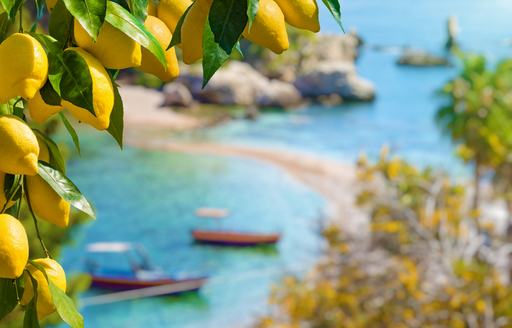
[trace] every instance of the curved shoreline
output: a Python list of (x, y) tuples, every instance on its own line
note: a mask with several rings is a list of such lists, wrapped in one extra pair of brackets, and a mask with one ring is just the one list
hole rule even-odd
[(138, 138), (126, 138), (126, 144), (133, 147), (149, 150), (176, 152), (201, 155), (206, 155), (240, 157), (260, 161), (266, 164), (276, 166), (294, 177), (312, 190), (323, 196), (327, 204), (325, 213), (328, 223), (334, 223), (343, 228), (345, 232), (356, 237), (361, 237), (367, 229), (367, 221), (361, 210), (355, 206), (355, 185), (356, 171), (354, 166), (309, 154), (272, 149), (222, 143), (200, 142), (181, 142), (173, 140), (142, 140)]

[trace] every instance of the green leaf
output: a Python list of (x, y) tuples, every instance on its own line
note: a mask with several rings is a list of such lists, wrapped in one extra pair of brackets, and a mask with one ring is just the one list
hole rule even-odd
[(54, 38), (48, 35), (44, 34), (34, 33), (30, 34), (39, 41), (42, 45), (46, 52), (48, 56), (49, 67), (48, 74), (48, 78), (53, 88), (60, 96), (61, 93), (60, 88), (60, 84), (65, 69), (65, 65), (62, 54), (63, 53), (58, 41)]
[(105, 20), (114, 27), (120, 30), (125, 34), (145, 48), (149, 50), (160, 62), (164, 67), (166, 64), (165, 54), (157, 39), (150, 33), (138, 19), (120, 5), (109, 0), (107, 6), (107, 11)]
[(17, 14), (19, 9), (23, 2), (22, 0), (0, 0), (0, 3), (3, 7), (9, 18), (12, 20), (16, 17)]
[(12, 23), (12, 22), (9, 18), (7, 13), (5, 12), (4, 12), (0, 14), (0, 42), (2, 42), (5, 38), (9, 29), (9, 27)]
[[(24, 320), (23, 323), (23, 328), (40, 328), (37, 311), (37, 292), (35, 292), (33, 297), (29, 303), (26, 307)], [(29, 271), (26, 271), (30, 277), (34, 291), (38, 291), (38, 284), (36, 279), (32, 275)]]
[(73, 18), (71, 14), (67, 9), (63, 1), (59, 0), (53, 9), (50, 15), (49, 20), (49, 34), (53, 37), (59, 42), (60, 48), (63, 48), (67, 44), (71, 37), (73, 25)]
[(64, 114), (65, 113), (60, 112), (59, 115), (66, 129), (71, 137), (76, 149), (80, 155), (81, 152), (79, 139), (78, 135), (75, 130), (71, 123), (69, 121)]
[(247, 1), (233, 0), (214, 0), (210, 9), (209, 16), (210, 28), (214, 35), (214, 39), (227, 54), (231, 54), (233, 47), (238, 41), (247, 23)]
[(114, 89), (114, 96), (115, 94), (114, 102), (114, 106), (110, 118), (110, 124), (107, 130), (112, 136), (116, 141), (122, 150), (123, 147), (123, 139), (124, 119), (123, 121), (124, 113), (123, 103), (119, 92), (118, 87), (113, 80), (112, 82)]
[(0, 115), (10, 115), (12, 114), (12, 110), (11, 106), (7, 103), (3, 103), (5, 104), (0, 104)]
[(103, 23), (104, 22), (107, 8), (107, 0), (62, 0), (66, 7), (73, 17), (77, 19), (80, 24), (95, 41)]
[(257, 14), (257, 13), (259, 6), (259, 0), (247, 0), (247, 8), (248, 26), (249, 30), (250, 30)]
[(68, 324), (72, 328), (84, 328), (84, 321), (82, 315), (78, 311), (73, 301), (60, 289), (56, 286), (49, 280), (49, 288), (52, 298), (53, 302), (58, 313), (62, 320)]
[(43, 100), (46, 104), (54, 106), (58, 106), (61, 105), (61, 99), (60, 95), (56, 92), (52, 86), (50, 81), (47, 80), (45, 84), (39, 91)]
[(48, 163), (60, 171), (64, 173), (65, 173), (65, 162), (59, 149), (56, 143), (40, 131), (35, 129), (34, 128), (34, 133), (41, 139), (44, 141), (48, 148), (50, 155), (50, 163)]
[(203, 60), (202, 64), (203, 70), (203, 89), (217, 70), (229, 59), (229, 55), (216, 43), (214, 39), (214, 35), (210, 28), (209, 19), (207, 19), (204, 27), (203, 36)]
[(130, 8), (131, 13), (142, 22), (144, 22), (147, 16), (147, 14), (148, 0), (133, 0), (129, 0), (128, 4)]
[[(5, 279), (1, 278), (0, 281), (0, 321), (15, 308), (18, 303), (16, 293), (16, 288), (14, 284), (14, 280), (10, 279)], [(0, 204), (0, 209), (2, 205), (4, 204)]]
[(191, 4), (186, 10), (183, 14), (178, 21), (170, 43), (168, 47), (167, 46), (167, 50), (171, 48), (176, 45), (180, 44), (181, 42), (181, 29), (184, 21), (189, 12), (192, 7), (193, 3), (191, 3)]
[(71, 50), (66, 50), (63, 54), (63, 71), (62, 78), (60, 82), (61, 99), (68, 101), (77, 106), (87, 110), (94, 116), (96, 116), (94, 109), (93, 96), (93, 87), (91, 75), (89, 68), (85, 60), (77, 51)]
[(55, 192), (77, 209), (83, 212), (93, 218), (95, 218), (94, 212), (90, 204), (80, 191), (69, 178), (68, 178), (61, 172), (40, 161), (39, 163), (39, 176), (45, 180), (52, 188)]
[[(10, 199), (14, 201), (18, 200), (22, 195), (21, 182), (22, 182), (21, 175), (16, 175), (6, 174), (4, 180), (4, 190), (6, 198), (6, 199)], [(0, 204), (1, 208), (2, 207), (7, 204)]]
[(344, 31), (341, 18), (341, 9), (340, 4), (338, 0), (322, 0), (324, 4), (330, 12), (342, 30)]

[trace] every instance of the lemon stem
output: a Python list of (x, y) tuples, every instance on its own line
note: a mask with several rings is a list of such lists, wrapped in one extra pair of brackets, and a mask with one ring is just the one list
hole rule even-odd
[(13, 279), (13, 286), (14, 284), (16, 294), (17, 302), (20, 303), (19, 291), (18, 289), (17, 280), (15, 279)]
[(22, 33), (23, 33), (23, 28), (22, 24), (23, 18), (23, 4), (21, 4), (19, 10), (19, 32)]
[(52, 258), (51, 257), (46, 247), (42, 238), (41, 237), (39, 229), (37, 220), (31, 205), (30, 199), (26, 182), (25, 181), (23, 185), (24, 187), (24, 193), (26, 198), (29, 211), (33, 219), (36, 232), (36, 234), (39, 240), (41, 245), (44, 252), (48, 258)]

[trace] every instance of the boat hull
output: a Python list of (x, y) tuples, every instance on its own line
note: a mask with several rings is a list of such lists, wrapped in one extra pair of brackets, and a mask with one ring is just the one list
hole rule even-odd
[(146, 281), (139, 280), (128, 278), (122, 278), (98, 276), (92, 275), (92, 287), (94, 288), (118, 291), (134, 290), (162, 286), (183, 285), (183, 287), (168, 293), (165, 295), (172, 295), (199, 290), (206, 282), (208, 278), (178, 279), (165, 279)]
[(192, 236), (196, 242), (224, 246), (248, 246), (267, 245), (276, 244), (280, 238), (280, 234), (267, 234), (245, 233), (222, 231), (196, 230), (198, 229), (192, 231)]

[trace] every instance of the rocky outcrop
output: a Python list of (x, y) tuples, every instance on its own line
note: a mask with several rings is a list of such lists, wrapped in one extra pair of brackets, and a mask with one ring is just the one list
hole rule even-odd
[(256, 98), (256, 105), (259, 107), (288, 108), (293, 107), (297, 107), (303, 102), (302, 97), (298, 89), (294, 85), (290, 83), (277, 80), (270, 80), (268, 84), (264, 89), (259, 92)]
[(299, 75), (294, 83), (295, 87), (299, 90), (302, 95), (306, 97), (316, 98), (333, 95), (337, 95), (344, 100), (359, 101), (372, 101), (375, 97), (375, 89), (372, 83), (358, 76), (354, 64), (350, 62), (336, 61), (324, 61), (319, 63), (313, 68)]
[(405, 50), (403, 54), (400, 57), (397, 62), (398, 65), (409, 66), (423, 67), (444, 66), (449, 66), (449, 62), (447, 58), (439, 56), (434, 55), (421, 50)]
[(237, 61), (233, 61), (224, 68), (217, 72), (204, 89), (201, 88), (202, 77), (198, 74), (189, 74), (181, 77), (179, 81), (187, 86), (190, 90), (194, 98), (204, 103), (210, 103), (222, 105), (232, 105), (285, 108), (295, 106), (300, 103), (302, 98), (298, 90), (291, 83), (275, 80), (270, 80), (252, 68), (249, 64)]
[(173, 82), (174, 83), (169, 83), (164, 86), (163, 92), (164, 100), (162, 106), (167, 107), (189, 107), (193, 104), (194, 100), (191, 93), (187, 87), (181, 83)]
[[(323, 103), (336, 104), (342, 101), (371, 101), (375, 96), (375, 89), (372, 83), (358, 76), (354, 62), (358, 55), (358, 48), (362, 41), (356, 34), (352, 33), (344, 35), (321, 35), (304, 42), (304, 47), (299, 51), (288, 55), (297, 57), (287, 61), (280, 57), (281, 61), (275, 62), (264, 56), (251, 58), (251, 63), (236, 61), (232, 61), (218, 71), (203, 90), (202, 85), (202, 73), (198, 66), (189, 66), (184, 68), (180, 77), (177, 82), (189, 90), (193, 99), (203, 103), (225, 105), (285, 108), (297, 107), (306, 100), (312, 99)], [(166, 105), (180, 105), (188, 102), (183, 100), (185, 92), (173, 84), (166, 91)], [(266, 76), (260, 72), (268, 72), (267, 66), (278, 67), (277, 71)]]

